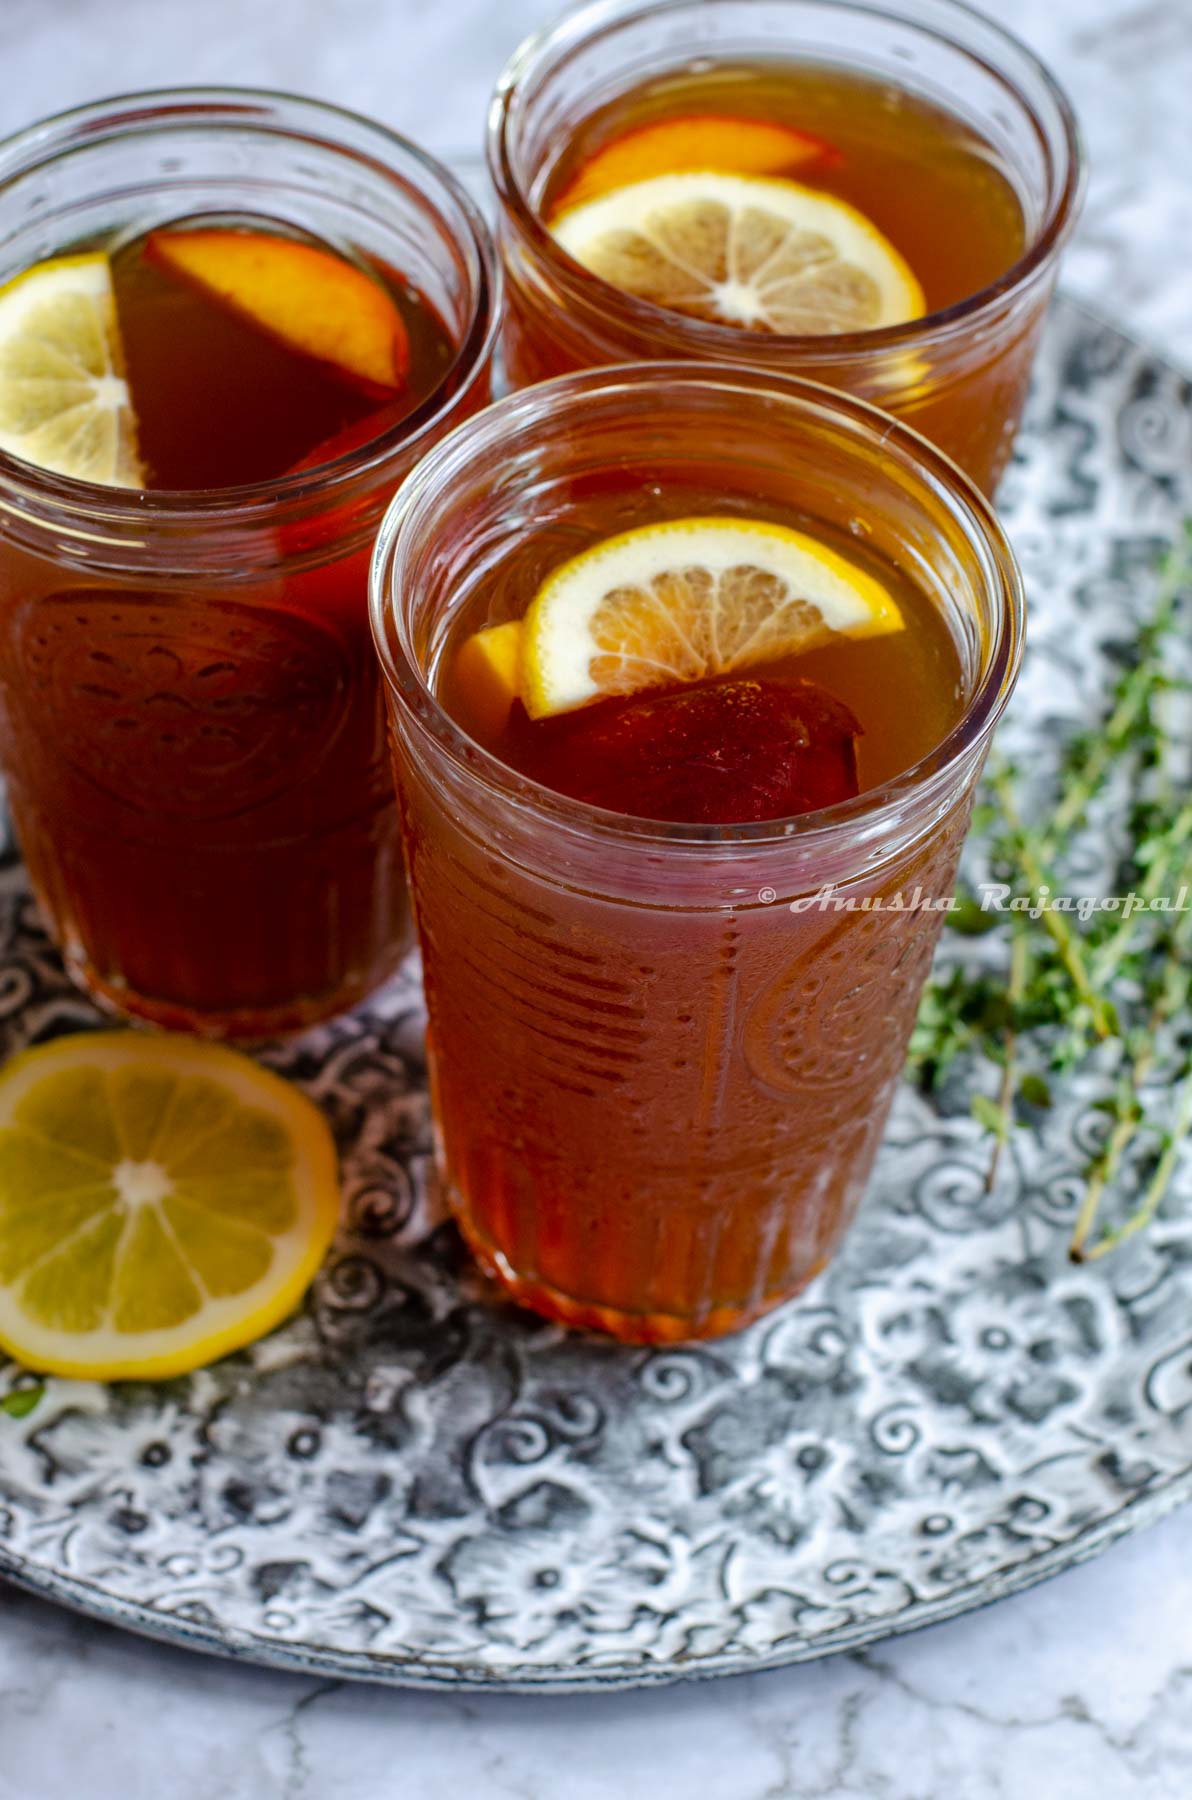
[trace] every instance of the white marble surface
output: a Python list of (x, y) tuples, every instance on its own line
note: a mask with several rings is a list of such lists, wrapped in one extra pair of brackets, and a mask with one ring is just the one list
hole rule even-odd
[[(864, 1654), (792, 1672), (591, 1700), (396, 1694), (273, 1675), (148, 1646), (0, 1587), (0, 1800), (304, 1800), (343, 1795), (356, 1800), (608, 1800), (1142, 1800), (1188, 1800), (1192, 1792), (1192, 1515), (1183, 1514), (1046, 1587), (960, 1621)], [(539, 0), (0, 0), (0, 130), (11, 130), (50, 110), (116, 90), (181, 81), (262, 83), (316, 93), (370, 112), (443, 152), (476, 147), (488, 91), (507, 51), (540, 17)], [(988, 0), (990, 8), (1037, 47), (1069, 86), (1083, 118), (1093, 169), (1088, 209), (1067, 269), (1067, 285), (1192, 367), (1192, 0)]]

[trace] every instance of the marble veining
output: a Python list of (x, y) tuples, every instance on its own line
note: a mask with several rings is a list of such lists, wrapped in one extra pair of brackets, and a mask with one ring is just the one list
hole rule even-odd
[[(1192, 1794), (1192, 1518), (1182, 1514), (1046, 1587), (914, 1638), (798, 1670), (650, 1693), (556, 1700), (390, 1693), (269, 1674), (147, 1645), (0, 1588), (0, 1800), (157, 1800), (275, 1800), (331, 1795), (532, 1800), (707, 1796), (707, 1800), (1174, 1800)], [(115, 90), (176, 81), (252, 81), (315, 92), (372, 113), (443, 151), (476, 144), (488, 89), (508, 47), (541, 17), (540, 0), (446, 0), (431, 9), (413, 0), (209, 0), (4, 0), (0, 8), (0, 128), (10, 130), (53, 108)], [(1066, 285), (1187, 365), (1192, 365), (1192, 108), (1192, 7), (1187, 0), (989, 0), (989, 8), (1036, 46), (1068, 84), (1083, 120), (1094, 167), (1084, 221), (1067, 263)]]

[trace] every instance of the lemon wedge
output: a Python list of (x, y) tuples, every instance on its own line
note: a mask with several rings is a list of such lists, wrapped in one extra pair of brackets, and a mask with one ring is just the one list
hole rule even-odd
[(102, 484), (129, 487), (143, 486), (143, 473), (137, 452), (135, 422), (124, 369), (110, 265), (102, 253), (60, 258), (37, 265), (0, 289), (0, 449), (54, 473)]
[(121, 1032), (69, 1035), (16, 1057), (0, 1074), (0, 1348), (35, 1371), (101, 1380), (162, 1379), (191, 1371), (260, 1337), (294, 1309), (319, 1266), (335, 1230), (339, 1205), (336, 1157), (329, 1126), (313, 1104), (278, 1076), (222, 1046), (188, 1038)]
[(520, 667), (522, 634), (521, 621), (510, 621), (474, 632), (460, 647), (455, 668), (456, 678), (467, 693), (472, 715), (483, 730), (496, 734), (506, 722), (511, 708), (520, 693), (521, 681)]
[(759, 332), (819, 335), (884, 328), (920, 317), (927, 308), (922, 288), (900, 253), (868, 218), (846, 201), (786, 179), (699, 171), (665, 174), (632, 183), (559, 213), (550, 228), (563, 249), (596, 275), (632, 295), (692, 316)]

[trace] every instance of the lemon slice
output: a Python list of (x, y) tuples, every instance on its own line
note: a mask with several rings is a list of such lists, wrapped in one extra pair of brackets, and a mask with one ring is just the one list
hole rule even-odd
[(924, 292), (900, 253), (860, 211), (840, 199), (784, 179), (705, 172), (671, 173), (636, 182), (560, 213), (550, 227), (561, 247), (596, 275), (635, 296), (696, 317), (760, 332), (814, 335), (870, 330), (906, 322), (925, 312)]
[(900, 630), (904, 622), (895, 600), (875, 578), (811, 536), (773, 523), (727, 518), (686, 518), (646, 526), (605, 540), (556, 569), (539, 589), (523, 621), (520, 662), (520, 695), (531, 717), (545, 717), (602, 697), (732, 672), (803, 651), (836, 632), (857, 638)]
[(309, 1284), (333, 1236), (339, 1207), (336, 1157), (329, 1127), (316, 1108), (285, 1081), (231, 1050), (197, 1040), (128, 1032), (70, 1035), (16, 1057), (0, 1075), (0, 1349), (42, 1372), (103, 1380), (167, 1378), (199, 1367), (263, 1335), (292, 1311)]
[(137, 452), (135, 422), (126, 380), (109, 261), (102, 253), (57, 259), (34, 267), (0, 289), (0, 449), (52, 472), (92, 482), (125, 487), (143, 486), (143, 473)]

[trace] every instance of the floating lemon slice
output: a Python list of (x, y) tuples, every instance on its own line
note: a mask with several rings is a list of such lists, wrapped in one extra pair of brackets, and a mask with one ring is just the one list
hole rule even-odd
[(126, 1033), (68, 1035), (18, 1057), (0, 1073), (0, 1349), (42, 1372), (104, 1380), (168, 1378), (195, 1369), (265, 1334), (295, 1308), (330, 1244), (339, 1211), (336, 1159), (329, 1126), (315, 1107), (285, 1081), (231, 1050), (197, 1040)]
[(129, 487), (143, 486), (143, 473), (137, 452), (135, 422), (125, 377), (110, 267), (106, 256), (95, 254), (56, 259), (36, 266), (0, 289), (0, 449), (54, 473), (102, 484)]
[(818, 335), (877, 329), (912, 320), (925, 312), (924, 293), (906, 261), (870, 220), (845, 201), (784, 179), (705, 172), (667, 174), (636, 182), (560, 213), (550, 227), (561, 247), (599, 277), (637, 297), (692, 316), (759, 332)]
[(490, 721), (520, 697), (532, 717), (546, 717), (606, 697), (738, 671), (809, 649), (835, 633), (856, 637), (885, 634), (903, 628), (901, 611), (882, 583), (826, 545), (803, 533), (767, 522), (725, 518), (686, 518), (645, 526), (603, 541), (556, 569), (537, 592), (520, 626), (504, 624), (476, 634), (461, 647), (457, 674)]

